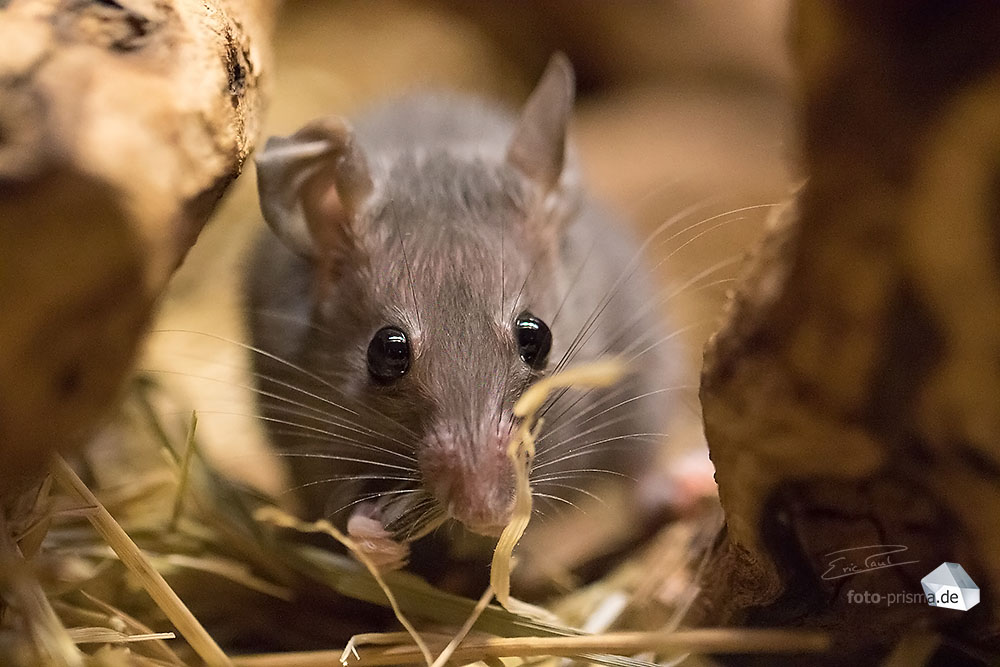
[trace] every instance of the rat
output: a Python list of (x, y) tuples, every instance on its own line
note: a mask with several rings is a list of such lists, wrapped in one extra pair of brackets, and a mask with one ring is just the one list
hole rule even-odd
[(592, 492), (593, 478), (628, 483), (651, 470), (670, 412), (669, 391), (679, 376), (677, 344), (662, 316), (650, 273), (629, 230), (586, 192), (567, 134), (574, 101), (574, 74), (567, 57), (556, 53), (519, 115), (479, 100), (440, 94), (411, 95), (372, 110), (352, 123), (335, 115), (314, 120), (289, 137), (271, 137), (256, 158), (260, 204), (268, 229), (263, 230), (246, 271), (246, 302), (260, 409), (273, 444), (289, 464), (308, 515), (340, 522), (383, 566), (397, 568), (407, 560), (408, 545), (447, 520), (474, 534), (496, 537), (510, 519), (514, 500), (514, 472), (506, 451), (513, 427), (512, 405), (534, 380), (574, 363), (614, 356), (627, 362), (627, 379), (608, 389), (559, 392), (547, 402), (530, 479), (537, 498), (567, 504)]

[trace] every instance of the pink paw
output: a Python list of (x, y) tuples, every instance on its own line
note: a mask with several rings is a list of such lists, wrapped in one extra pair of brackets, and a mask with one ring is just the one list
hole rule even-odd
[(390, 571), (399, 569), (406, 565), (409, 554), (409, 548), (406, 544), (396, 541), (384, 527), (380, 519), (371, 515), (373, 507), (361, 506), (349, 519), (347, 525), (348, 536), (353, 540), (356, 545), (376, 566), (381, 571)]
[(681, 517), (696, 513), (704, 500), (717, 497), (717, 487), (714, 477), (715, 469), (706, 451), (694, 451), (683, 455), (671, 463), (669, 472), (657, 471), (641, 479), (638, 491), (640, 506), (654, 512), (665, 510), (674, 516)]

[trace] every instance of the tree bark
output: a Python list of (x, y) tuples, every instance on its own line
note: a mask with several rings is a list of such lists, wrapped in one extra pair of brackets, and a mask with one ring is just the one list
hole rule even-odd
[[(1000, 5), (971, 2), (805, 2), (797, 2), (793, 30), (801, 97), (803, 156), (809, 179), (792, 203), (775, 217), (768, 237), (754, 255), (729, 306), (724, 327), (707, 345), (701, 388), (705, 426), (728, 524), (705, 582), (700, 621), (744, 625), (803, 625), (828, 628), (839, 645), (828, 664), (854, 664), (876, 660), (903, 635), (923, 628), (942, 633), (946, 641), (997, 654), (1000, 565), (1000, 299)], [(887, 605), (889, 593), (921, 593), (920, 579), (944, 561), (961, 563), (982, 590), (982, 602), (968, 613), (936, 609), (921, 601)], [(902, 545), (907, 549), (865, 561), (880, 545)]]
[(78, 444), (116, 395), (159, 293), (254, 148), (264, 104), (270, 54), (269, 35), (277, 0), (0, 0), (0, 223), (0, 502), (8, 506), (24, 486), (34, 484), (53, 450)]

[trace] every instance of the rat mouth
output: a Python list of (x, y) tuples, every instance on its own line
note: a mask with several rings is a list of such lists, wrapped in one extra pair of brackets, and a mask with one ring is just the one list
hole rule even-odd
[(460, 523), (466, 530), (483, 536), (498, 537), (509, 522), (513, 511), (513, 498), (503, 489), (486, 489), (481, 483), (466, 485), (460, 484), (454, 485), (443, 494), (443, 506), (448, 517)]
[(483, 494), (483, 488), (477, 488), (472, 494), (462, 493), (463, 489), (453, 487), (444, 505), (448, 517), (460, 523), (468, 531), (488, 537), (498, 537), (510, 521), (514, 504), (513, 499), (499, 489), (494, 493)]
[(453, 512), (449, 511), (449, 515), (461, 523), (466, 530), (481, 535), (489, 537), (499, 537), (506, 526), (508, 522), (498, 523), (495, 521), (485, 521), (463, 520), (455, 515)]

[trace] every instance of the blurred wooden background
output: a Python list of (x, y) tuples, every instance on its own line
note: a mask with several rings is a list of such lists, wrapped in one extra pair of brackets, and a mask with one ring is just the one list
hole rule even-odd
[[(778, 202), (788, 195), (795, 152), (785, 38), (787, 4), (782, 0), (730, 3), (720, 0), (692, 3), (652, 0), (624, 3), (546, 1), (527, 3), (469, 3), (444, 0), (370, 2), (313, 0), (287, 3), (278, 22), (273, 90), (265, 134), (289, 133), (311, 118), (330, 113), (353, 115), (375, 101), (416, 89), (460, 90), (518, 108), (554, 50), (566, 51), (577, 69), (579, 95), (573, 131), (590, 189), (620, 212), (641, 237), (689, 206), (695, 210), (676, 225), (681, 229), (727, 211)], [(140, 367), (172, 373), (159, 375), (184, 402), (176, 410), (235, 411), (231, 406), (250, 406), (240, 348), (227, 340), (245, 340), (238, 313), (239, 281), (248, 240), (260, 226), (253, 173), (245, 173), (174, 279)], [(758, 236), (767, 208), (757, 208), (703, 224), (654, 249), (653, 263), (671, 254), (660, 270), (665, 284), (679, 285), (719, 261), (736, 257)], [(259, 429), (252, 419), (229, 415), (202, 419), (198, 428), (208, 447), (226, 452), (218, 464), (273, 490), (281, 486), (272, 466), (260, 467), (250, 452), (261, 451)], [(696, 385), (701, 349), (728, 283), (686, 292), (672, 301), (671, 327), (706, 323), (691, 330), (692, 385)], [(735, 262), (717, 274), (720, 280), (735, 272)], [(244, 456), (231, 456), (236, 440)], [(694, 414), (697, 402), (692, 388), (690, 403)]]

